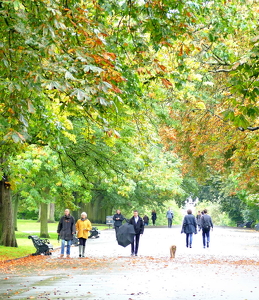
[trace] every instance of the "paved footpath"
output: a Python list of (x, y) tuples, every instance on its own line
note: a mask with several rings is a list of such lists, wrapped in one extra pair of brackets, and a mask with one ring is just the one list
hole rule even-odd
[[(140, 240), (139, 257), (130, 257), (130, 246), (123, 248), (116, 243), (114, 230), (110, 229), (101, 232), (99, 239), (92, 239), (87, 241), (87, 258), (78, 258), (78, 247), (72, 247), (72, 259), (59, 259), (59, 250), (55, 251), (52, 256), (44, 256), (30, 257), (1, 264), (0, 275), (0, 299), (57, 299), (136, 300), (187, 300), (191, 299), (200, 300), (259, 300), (259, 232), (244, 229), (216, 227), (211, 234), (211, 242), (210, 247), (203, 250), (201, 232), (194, 236), (193, 248), (185, 248), (185, 235), (180, 233), (180, 227), (166, 228), (157, 228), (149, 226)], [(177, 245), (176, 259), (169, 259), (169, 246), (173, 244)]]

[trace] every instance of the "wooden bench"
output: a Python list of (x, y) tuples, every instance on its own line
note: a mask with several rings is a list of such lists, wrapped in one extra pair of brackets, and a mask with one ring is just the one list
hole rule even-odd
[(90, 229), (90, 234), (88, 238), (99, 238), (99, 236), (100, 232), (99, 232), (97, 227), (93, 227), (91, 231)]
[(39, 255), (43, 254), (46, 255), (50, 255), (53, 254), (49, 251), (54, 249), (52, 243), (51, 245), (48, 239), (42, 239), (35, 235), (31, 235), (27, 237), (29, 238), (27, 239), (32, 239), (33, 244), (36, 249), (36, 252), (31, 255)]

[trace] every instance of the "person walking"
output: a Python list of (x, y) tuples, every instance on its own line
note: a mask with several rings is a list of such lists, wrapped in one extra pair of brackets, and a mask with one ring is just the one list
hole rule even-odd
[(81, 215), (81, 219), (80, 219), (76, 222), (76, 226), (77, 236), (79, 240), (79, 257), (85, 257), (85, 246), (89, 235), (89, 231), (92, 230), (92, 226), (90, 221), (87, 218), (87, 214), (86, 212), (82, 212)]
[(183, 220), (183, 224), (181, 233), (185, 233), (186, 235), (186, 245), (187, 249), (188, 247), (192, 248), (192, 241), (194, 232), (196, 235), (197, 231), (197, 223), (195, 218), (193, 214), (191, 209), (188, 209), (187, 211), (187, 215), (185, 216)]
[(149, 219), (147, 215), (146, 214), (143, 218), (144, 224), (144, 226), (148, 226), (149, 222)]
[(166, 217), (168, 220), (168, 228), (171, 228), (172, 226), (172, 222), (174, 215), (172, 210), (170, 209), (172, 208), (168, 208), (168, 211), (166, 213)]
[(201, 226), (202, 232), (203, 244), (203, 248), (209, 248), (210, 238), (210, 229), (214, 230), (213, 229), (213, 225), (211, 217), (208, 214), (208, 213), (207, 209), (204, 209), (203, 214), (201, 218)]
[(122, 215), (120, 210), (117, 210), (113, 217), (114, 223), (114, 225), (116, 237), (117, 240), (117, 235), (119, 227), (122, 225), (122, 221), (125, 219), (123, 215)]
[(190, 209), (187, 210), (187, 215), (184, 216), (181, 233), (185, 233), (186, 235), (186, 246), (188, 249), (188, 247), (192, 248), (193, 234), (197, 234), (197, 225), (195, 216), (192, 214), (192, 210)]
[(136, 210), (135, 210), (132, 217), (129, 221), (129, 224), (131, 224), (134, 226), (135, 234), (133, 241), (131, 244), (131, 256), (137, 256), (138, 254), (139, 243), (140, 235), (142, 235), (144, 232), (144, 226), (143, 219), (138, 215), (138, 211)]
[(61, 251), (60, 258), (62, 258), (64, 257), (65, 247), (65, 243), (67, 243), (67, 251), (66, 249), (67, 258), (70, 258), (70, 248), (72, 243), (73, 237), (76, 231), (75, 228), (75, 221), (73, 217), (73, 216), (70, 215), (70, 210), (68, 209), (67, 208), (64, 212), (64, 216), (62, 216), (60, 220), (58, 225), (57, 232), (61, 240)]
[(157, 215), (155, 210), (152, 210), (151, 217), (153, 226), (155, 226), (156, 218), (157, 220)]
[(199, 210), (196, 216), (196, 220), (198, 227), (199, 232), (201, 229), (201, 216), (202, 216), (200, 211)]

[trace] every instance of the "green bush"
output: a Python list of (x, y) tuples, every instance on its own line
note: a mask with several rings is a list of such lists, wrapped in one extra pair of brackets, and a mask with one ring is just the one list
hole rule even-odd
[(17, 215), (17, 219), (33, 220), (38, 220), (38, 212), (32, 211), (21, 211), (23, 212), (18, 212)]
[(234, 227), (236, 226), (235, 222), (231, 220), (226, 212), (222, 212), (219, 204), (218, 203), (204, 202), (200, 202), (196, 205), (195, 209), (196, 215), (198, 211), (202, 211), (206, 208), (208, 210), (208, 214), (211, 216), (213, 224), (215, 225), (222, 226), (230, 226)]

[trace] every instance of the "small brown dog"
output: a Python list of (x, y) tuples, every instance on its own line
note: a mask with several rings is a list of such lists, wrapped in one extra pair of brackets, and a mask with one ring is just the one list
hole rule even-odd
[(177, 245), (174, 245), (170, 246), (170, 258), (175, 258), (176, 246)]

